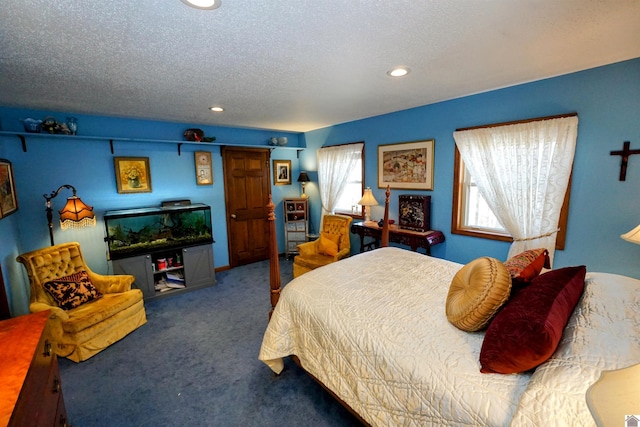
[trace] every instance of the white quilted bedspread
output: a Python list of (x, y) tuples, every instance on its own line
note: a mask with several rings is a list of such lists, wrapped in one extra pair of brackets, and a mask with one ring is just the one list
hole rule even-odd
[[(640, 362), (640, 281), (628, 277), (603, 273), (588, 273), (582, 298), (565, 328), (561, 342), (551, 358), (536, 369), (522, 398), (511, 426), (596, 426), (587, 406), (585, 395), (588, 388), (599, 378), (602, 371), (624, 368)], [(624, 426), (624, 417), (618, 425)], [(638, 408), (640, 412), (640, 396)]]
[(259, 357), (277, 373), (283, 369), (281, 357), (296, 354), (304, 368), (321, 381), (372, 425), (435, 425), (506, 426), (512, 417), (530, 375), (481, 374), (478, 360), (483, 334), (460, 331), (447, 321), (444, 310), (449, 283), (462, 265), (391, 247), (364, 253), (307, 273), (286, 285), (266, 331)]
[(384, 248), (352, 257), (305, 274), (286, 285), (266, 331), (259, 357), (277, 373), (283, 369), (282, 356), (297, 355), (305, 369), (325, 384), (373, 426), (464, 426), (592, 426), (594, 422), (586, 405), (585, 392), (599, 377), (602, 370), (616, 369), (640, 363), (640, 281), (623, 276), (601, 273), (588, 273), (583, 296), (567, 325), (561, 343), (551, 359), (529, 374), (480, 374), (479, 355), (484, 333), (468, 333), (457, 329), (445, 319), (445, 301), (451, 279), (462, 265), (395, 248)]

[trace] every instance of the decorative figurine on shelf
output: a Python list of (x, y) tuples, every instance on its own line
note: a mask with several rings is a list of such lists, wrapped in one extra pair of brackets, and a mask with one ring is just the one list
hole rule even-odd
[(204, 138), (204, 131), (200, 129), (194, 128), (190, 129), (185, 130), (183, 135), (186, 141), (190, 141), (199, 142)]
[(51, 134), (54, 134), (57, 126), (57, 122), (54, 117), (48, 116), (43, 120), (41, 126), (43, 131), (47, 132)]
[(60, 134), (69, 135), (71, 132), (68, 127), (66, 123), (59, 123), (53, 116), (47, 116), (42, 122), (41, 126), (43, 131), (52, 134)]
[(31, 133), (39, 133), (41, 132), (41, 128), (42, 120), (38, 120), (31, 118), (27, 118), (23, 120), (22, 120), (25, 131)]
[(77, 135), (77, 126), (78, 128), (77, 119), (74, 117), (67, 117), (67, 126), (69, 130), (71, 135)]
[(268, 141), (269, 145), (276, 146), (283, 146), (287, 145), (288, 141), (288, 138), (286, 137), (271, 137)]
[(184, 131), (183, 136), (186, 141), (199, 142), (212, 142), (216, 140), (216, 137), (206, 137), (203, 130), (195, 128), (191, 128), (193, 129), (188, 129)]

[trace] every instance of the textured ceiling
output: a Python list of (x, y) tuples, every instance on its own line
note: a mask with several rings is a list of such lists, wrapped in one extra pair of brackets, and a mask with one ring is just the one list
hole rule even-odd
[[(284, 0), (275, 1), (223, 0), (220, 9), (206, 11), (191, 9), (179, 0), (4, 0), (0, 2), (0, 105), (69, 112), (152, 119), (190, 123), (297, 131), (306, 131), (336, 124), (640, 57), (640, 1), (636, 0)], [(392, 80), (385, 72), (397, 65), (410, 66), (411, 74)], [(224, 106), (226, 112), (214, 114), (207, 110), (212, 105)]]

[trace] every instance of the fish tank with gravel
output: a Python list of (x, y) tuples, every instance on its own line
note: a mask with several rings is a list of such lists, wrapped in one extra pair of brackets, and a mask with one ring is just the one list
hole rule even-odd
[(114, 260), (151, 253), (162, 250), (213, 243), (211, 219), (211, 208), (203, 204), (190, 204), (188, 205), (174, 205), (162, 207), (149, 207), (106, 211), (104, 217), (107, 236), (105, 240), (108, 244), (110, 259)]

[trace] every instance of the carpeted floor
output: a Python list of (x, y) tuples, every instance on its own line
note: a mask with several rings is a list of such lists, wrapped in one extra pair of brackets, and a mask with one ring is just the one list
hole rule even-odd
[[(66, 359), (59, 359), (64, 397), (70, 423), (75, 427), (123, 426), (340, 426), (359, 425), (356, 419), (289, 359), (283, 373), (278, 377), (257, 358), (269, 311), (269, 263), (264, 261), (218, 273), (216, 286), (145, 303), (148, 323), (120, 341), (87, 361), (77, 364)], [(282, 284), (291, 280), (291, 261), (281, 260)]]

